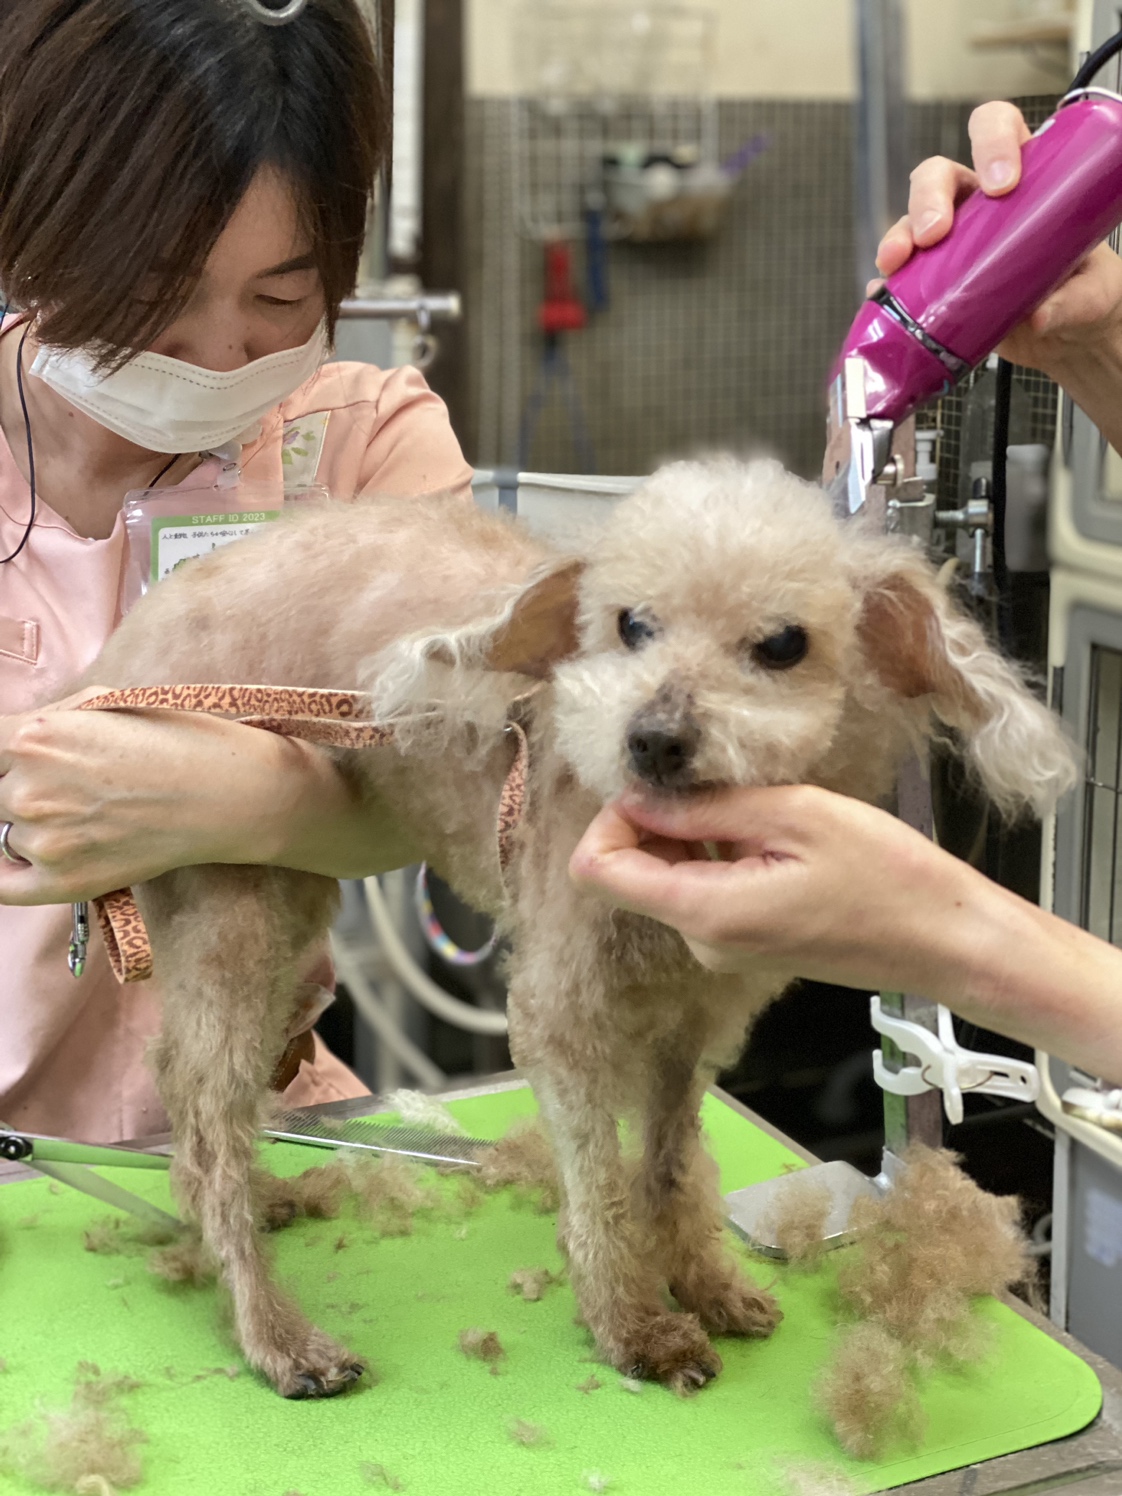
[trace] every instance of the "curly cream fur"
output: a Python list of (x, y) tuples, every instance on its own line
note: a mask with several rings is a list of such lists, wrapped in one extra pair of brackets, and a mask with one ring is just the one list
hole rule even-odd
[(829, 1417), (844, 1448), (861, 1458), (879, 1454), (891, 1440), (914, 1442), (922, 1433), (923, 1421), (917, 1392), (917, 1375), (940, 1363), (961, 1363), (980, 1358), (988, 1345), (987, 1324), (974, 1313), (974, 1300), (981, 1295), (996, 1295), (1031, 1278), (1032, 1260), (1020, 1225), (1020, 1204), (1015, 1197), (996, 1197), (981, 1190), (958, 1166), (957, 1155), (916, 1144), (906, 1151), (903, 1171), (882, 1200), (857, 1200), (850, 1221), (858, 1239), (838, 1273), (842, 1303), (860, 1321), (844, 1332), (817, 1389), (819, 1404)]
[(79, 1363), (71, 1404), (65, 1409), (40, 1408), (36, 1415), (18, 1426), (0, 1431), (0, 1472), (16, 1476), (42, 1490), (56, 1492), (84, 1492), (93, 1496), (137, 1485), (144, 1471), (139, 1450), (148, 1437), (131, 1423), (117, 1404), (119, 1398), (143, 1385), (129, 1376), (104, 1376), (94, 1363)]
[[(944, 724), (1002, 807), (1047, 806), (1070, 777), (1070, 755), (1056, 724), (950, 603), (924, 559), (906, 544), (836, 522), (822, 493), (770, 464), (727, 460), (669, 465), (620, 505), (581, 561), (551, 550), (512, 523), (445, 497), (312, 508), (169, 577), (124, 622), (84, 681), (104, 686), (228, 680), (368, 690), (397, 727), (396, 745), (340, 757), (367, 821), (396, 836), (402, 859), (426, 859), (474, 905), (499, 918), (512, 945), (509, 1006), (513, 1055), (534, 1085), (556, 1157), (563, 1202), (560, 1231), (583, 1316), (605, 1358), (624, 1374), (652, 1376), (683, 1392), (702, 1386), (721, 1366), (708, 1334), (767, 1335), (781, 1317), (775, 1301), (749, 1281), (725, 1244), (714, 1165), (701, 1146), (698, 1111), (706, 1083), (739, 1051), (751, 1022), (779, 991), (765, 970), (734, 976), (706, 974), (673, 931), (605, 906), (568, 880), (568, 858), (596, 809), (638, 777), (630, 740), (636, 721), (691, 737), (680, 793), (704, 784), (812, 782), (869, 800), (888, 795), (903, 757)], [(254, 1148), (270, 1074), (285, 1043), (304, 953), (325, 934), (336, 900), (330, 880), (277, 868), (221, 866), (180, 869), (138, 889), (166, 1001), (155, 1065), (176, 1136), (175, 1184), (229, 1285), (245, 1357), (288, 1396), (343, 1391), (359, 1369), (275, 1284), (258, 1225), (286, 1208), (253, 1175)], [(513, 699), (520, 698), (531, 746), (529, 797), (512, 878), (504, 887), (495, 847), (495, 810), (514, 750), (503, 725)], [(808, 633), (807, 657), (781, 672), (761, 664), (758, 643), (794, 623)], [(622, 610), (648, 622), (650, 641), (631, 650), (619, 636)], [(621, 1158), (618, 1122), (626, 1117), (643, 1144), (635, 1165)], [(418, 1204), (412, 1184), (389, 1210), (403, 1221)]]

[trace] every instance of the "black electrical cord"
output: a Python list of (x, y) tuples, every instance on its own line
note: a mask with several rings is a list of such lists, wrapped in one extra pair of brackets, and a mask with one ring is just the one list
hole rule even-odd
[[(18, 348), (16, 369), (18, 393), (23, 417), (27, 444), (30, 497), (30, 507), (29, 516), (22, 536), (17, 546), (6, 556), (0, 559), (0, 565), (14, 561), (26, 547), (35, 521), (37, 503), (34, 455), (29, 414), (27, 405), (22, 372), (23, 354), (30, 326), (24, 332)], [(4, 305), (4, 316), (7, 312), (9, 305)]]
[[(34, 449), (23, 376), (23, 352), (30, 330), (30, 323), (22, 335), (17, 355), (16, 373), (18, 394), (23, 418), (27, 447), (30, 500), (29, 516), (22, 537), (13, 551), (0, 559), (0, 566), (15, 560), (27, 546), (34, 525), (37, 509), (37, 492)], [(155, 488), (166, 474), (173, 468), (183, 454), (174, 454), (152, 481), (150, 487)], [(0, 310), (0, 326), (10, 310), (10, 303), (6, 302)]]
[(1075, 75), (1068, 91), (1072, 92), (1089, 86), (1095, 76), (1108, 61), (1122, 51), (1122, 31), (1118, 31), (1089, 54)]
[(993, 438), (991, 496), (993, 515), (992, 542), (992, 568), (997, 601), (997, 631), (1002, 644), (1008, 644), (1010, 603), (1009, 581), (1006, 548), (1007, 476), (1007, 454), (1010, 428), (1013, 366), (1008, 360), (999, 357), (996, 374)]

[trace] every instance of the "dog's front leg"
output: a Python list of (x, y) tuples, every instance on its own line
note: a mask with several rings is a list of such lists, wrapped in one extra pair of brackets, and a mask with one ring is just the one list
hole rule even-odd
[(313, 1326), (272, 1281), (267, 1254), (255, 1220), (251, 1171), (269, 1079), (282, 1051), (295, 994), (297, 957), (327, 928), (335, 898), (334, 884), (322, 878), (270, 868), (207, 866), (170, 872), (138, 891), (152, 943), (156, 971), (164, 991), (164, 1021), (154, 1055), (159, 1088), (171, 1120), (174, 1150), (173, 1182), (184, 1207), (197, 1221), (232, 1295), (237, 1334), (248, 1361), (288, 1397), (325, 1396), (344, 1390), (363, 1370), (347, 1351)]
[(701, 1143), (700, 1105), (714, 1071), (697, 1063), (697, 1051), (687, 1035), (678, 1035), (660, 1051), (651, 1072), (644, 1131), (644, 1151), (635, 1186), (637, 1213), (649, 1234), (657, 1260), (672, 1294), (682, 1307), (695, 1313), (708, 1330), (717, 1333), (766, 1337), (783, 1317), (775, 1300), (750, 1282), (726, 1244), (716, 1166)]
[(621, 1155), (616, 1120), (581, 1077), (537, 1074), (530, 1078), (552, 1137), (565, 1193), (564, 1247), (568, 1253), (574, 1286), (584, 1318), (605, 1358), (626, 1374), (655, 1378), (681, 1392), (692, 1392), (716, 1375), (721, 1364), (695, 1314), (671, 1312), (663, 1301), (648, 1244), (642, 1240), (633, 1216), (629, 1185)]

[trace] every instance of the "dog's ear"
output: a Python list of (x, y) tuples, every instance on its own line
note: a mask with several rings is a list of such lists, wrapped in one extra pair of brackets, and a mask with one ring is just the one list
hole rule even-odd
[(990, 797), (1002, 813), (1012, 818), (1029, 806), (1039, 815), (1046, 814), (1077, 778), (1076, 754), (1057, 717), (1037, 699), (1017, 669), (991, 648), (978, 624), (956, 609), (921, 558), (900, 548), (879, 572), (868, 578), (857, 632), (868, 659), (881, 682), (902, 699), (926, 698), (935, 716), (958, 733), (967, 756)]
[(484, 649), (482, 663), (488, 669), (522, 674), (536, 678), (545, 678), (554, 666), (576, 653), (579, 643), (577, 626), (578, 584), (585, 565), (580, 559), (569, 561), (533, 579), (515, 600), (509, 614), (492, 634)]

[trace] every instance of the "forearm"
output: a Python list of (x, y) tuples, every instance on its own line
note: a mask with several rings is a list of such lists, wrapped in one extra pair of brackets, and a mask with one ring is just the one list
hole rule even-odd
[(270, 734), (262, 734), (262, 762), (257, 794), (246, 808), (245, 822), (233, 831), (229, 861), (266, 863), (341, 878), (359, 878), (405, 865), (420, 857), (389, 806), (372, 803), (340, 769), (329, 753), (312, 745)]
[[(1020, 899), (878, 808), (813, 787), (791, 786), (725, 792), (702, 802), (638, 802), (608, 807), (593, 822), (571, 860), (576, 883), (679, 930), (702, 965), (716, 971), (772, 970), (778, 980), (800, 977), (870, 991), (906, 991), (941, 1002), (966, 1019), (1057, 1055), (1115, 1083), (1122, 1083), (1122, 951)], [(728, 861), (699, 860), (693, 848), (705, 840), (726, 846)]]
[(965, 1019), (1057, 1055), (1111, 1081), (1122, 1082), (1122, 952), (998, 886), (964, 865), (946, 872), (938, 898), (928, 898), (917, 918), (917, 933), (904, 976), (911, 976), (910, 989), (944, 1003)]
[(1109, 334), (1052, 361), (1044, 371), (1059, 384), (1100, 430), (1114, 449), (1122, 453), (1122, 328), (1111, 328)]

